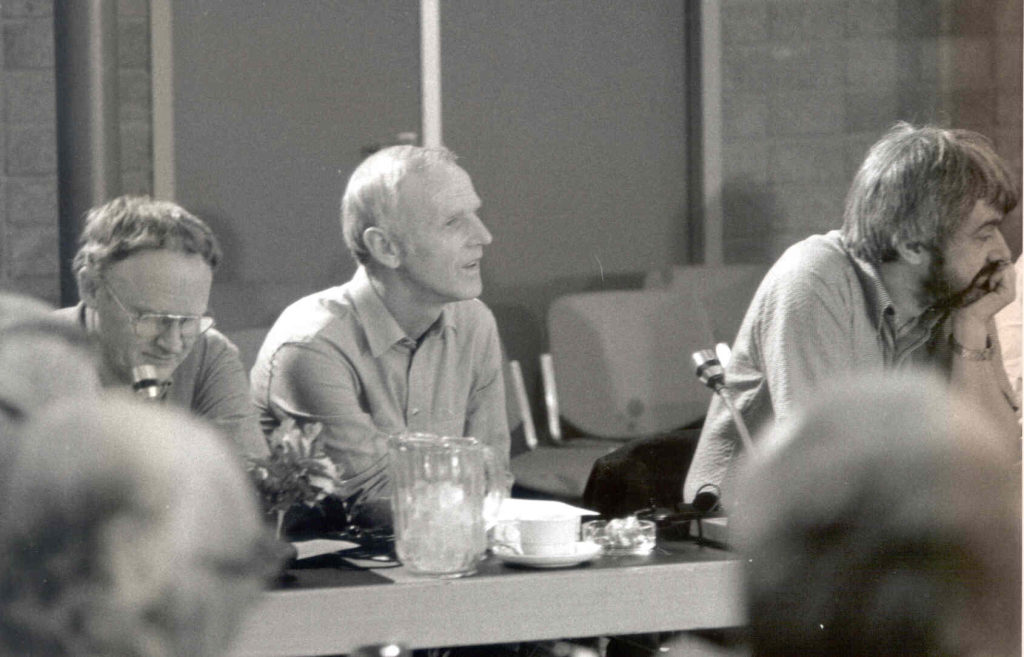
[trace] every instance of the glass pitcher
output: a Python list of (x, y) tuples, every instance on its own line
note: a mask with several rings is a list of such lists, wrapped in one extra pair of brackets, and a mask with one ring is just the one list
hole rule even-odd
[(493, 449), (472, 438), (452, 437), (421, 433), (409, 433), (391, 437), (389, 445), (392, 491), (392, 507), (397, 555), (404, 566), (412, 573), (448, 577), (457, 577), (473, 573), (487, 548), (486, 528), (496, 519), (501, 500), (507, 495), (508, 476)]

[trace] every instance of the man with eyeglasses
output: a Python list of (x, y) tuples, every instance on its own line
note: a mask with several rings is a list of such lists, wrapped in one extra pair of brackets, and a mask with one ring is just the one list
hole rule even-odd
[(216, 424), (243, 455), (263, 454), (266, 449), (249, 396), (247, 379), (235, 345), (213, 328), (214, 320), (206, 314), (213, 274), (222, 256), (216, 237), (205, 223), (176, 204), (142, 197), (124, 196), (91, 210), (86, 217), (79, 250), (73, 261), (81, 303), (57, 312), (78, 324), (97, 340), (101, 353), (100, 378), (104, 386), (129, 388), (143, 377), (154, 382), (155, 395), (160, 401), (184, 408)]

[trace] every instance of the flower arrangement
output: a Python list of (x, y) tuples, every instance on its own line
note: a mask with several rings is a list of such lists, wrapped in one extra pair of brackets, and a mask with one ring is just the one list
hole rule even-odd
[(267, 437), (269, 456), (249, 459), (248, 470), (268, 512), (276, 514), (277, 534), (280, 539), (285, 512), (299, 503), (313, 508), (339, 487), (339, 477), (337, 467), (323, 450), (320, 437), (321, 423), (312, 423), (299, 427), (293, 419), (289, 418)]

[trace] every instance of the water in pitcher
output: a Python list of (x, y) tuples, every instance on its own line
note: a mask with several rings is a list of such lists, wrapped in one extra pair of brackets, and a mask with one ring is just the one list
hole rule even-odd
[(474, 439), (445, 437), (428, 434), (407, 434), (393, 438), (390, 445), (393, 492), (392, 501), (397, 555), (406, 568), (417, 574), (456, 577), (472, 573), (486, 550), (486, 519), (505, 492), (505, 472), (500, 472), (494, 452)]
[(486, 535), (482, 513), (478, 505), (467, 501), (464, 490), (461, 486), (447, 482), (416, 482), (407, 494), (413, 499), (405, 500), (410, 512), (401, 519), (402, 528), (396, 531), (396, 547), (399, 558), (408, 569), (427, 574), (466, 574), (474, 569), (486, 548)]

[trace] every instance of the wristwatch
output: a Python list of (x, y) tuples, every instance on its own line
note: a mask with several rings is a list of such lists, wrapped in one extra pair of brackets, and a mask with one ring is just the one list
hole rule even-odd
[(983, 350), (972, 349), (965, 347), (958, 342), (952, 334), (950, 336), (950, 343), (953, 353), (966, 360), (977, 361), (988, 361), (992, 359), (992, 348), (990, 338), (986, 335), (986, 346)]

